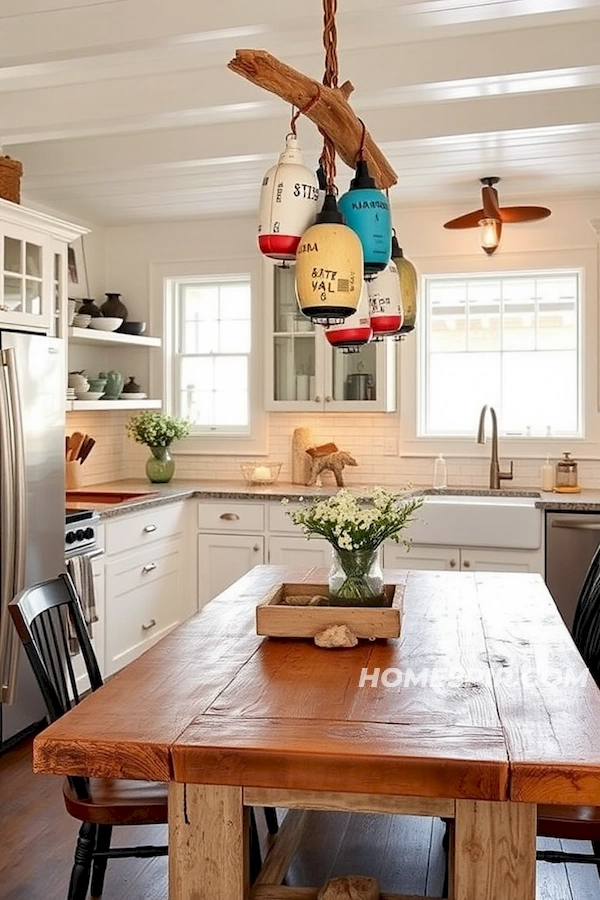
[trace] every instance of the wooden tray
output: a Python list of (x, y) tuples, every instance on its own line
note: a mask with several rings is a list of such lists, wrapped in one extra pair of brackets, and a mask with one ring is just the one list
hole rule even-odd
[(303, 606), (287, 606), (282, 601), (288, 595), (329, 595), (326, 584), (294, 584), (282, 583), (271, 590), (267, 596), (256, 606), (256, 634), (274, 637), (287, 637), (312, 638), (330, 625), (346, 624), (358, 638), (396, 638), (400, 636), (403, 589), (401, 585), (384, 585), (384, 593), (390, 605), (381, 607)]

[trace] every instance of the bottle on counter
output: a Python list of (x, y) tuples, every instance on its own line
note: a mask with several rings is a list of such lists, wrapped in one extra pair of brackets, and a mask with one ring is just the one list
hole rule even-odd
[(553, 491), (554, 487), (554, 467), (550, 461), (550, 456), (548, 453), (545, 463), (541, 466), (540, 473), (541, 491)]
[(565, 452), (560, 460), (556, 463), (556, 479), (554, 491), (561, 493), (577, 493), (581, 490), (578, 485), (578, 465), (569, 452)]
[(443, 489), (447, 487), (447, 467), (446, 462), (442, 454), (439, 454), (436, 459), (434, 465), (433, 484), (433, 488)]

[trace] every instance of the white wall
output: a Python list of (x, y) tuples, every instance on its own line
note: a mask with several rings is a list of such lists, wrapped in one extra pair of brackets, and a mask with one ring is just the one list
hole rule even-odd
[[(495, 256), (487, 258), (479, 246), (477, 229), (451, 232), (442, 228), (443, 222), (464, 211), (447, 207), (394, 210), (394, 222), (401, 246), (420, 271), (426, 272), (432, 260), (464, 258), (466, 267), (471, 265), (470, 258), (475, 258), (479, 267), (493, 270), (501, 254), (526, 254), (534, 266), (537, 253), (582, 249), (597, 253), (598, 238), (589, 221), (600, 218), (600, 201), (598, 197), (570, 199), (535, 198), (532, 202), (544, 202), (552, 208), (552, 217), (539, 222), (505, 226), (500, 247)], [(106, 228), (104, 236), (106, 257), (104, 290), (120, 291), (133, 319), (148, 320), (151, 333), (160, 333), (160, 322), (152, 320), (149, 304), (151, 265), (157, 263), (247, 257), (256, 253), (256, 220), (247, 218), (176, 222)], [(391, 440), (399, 440), (400, 411), (394, 414), (330, 414), (316, 415), (271, 413), (269, 419), (269, 455), (284, 462), (283, 480), (289, 475), (291, 435), (295, 427), (311, 426), (318, 441), (335, 440), (338, 445), (352, 451), (359, 461), (359, 468), (346, 470), (348, 483), (388, 481), (394, 483), (410, 480), (417, 484), (430, 484), (434, 453), (424, 458), (389, 456), (383, 453)], [(239, 478), (239, 457), (179, 457), (177, 472), (180, 477), (212, 477)], [(474, 443), (472, 454), (449, 460), (449, 484), (486, 484), (488, 448), (478, 448)], [(515, 462), (515, 486), (537, 485), (539, 460), (530, 458)], [(583, 484), (600, 486), (600, 451), (581, 465), (581, 480)], [(587, 388), (597, 394), (596, 353), (586, 374)], [(135, 467), (125, 474), (139, 474), (139, 457), (137, 453)], [(472, 207), (477, 207), (479, 197), (475, 191)], [(564, 448), (551, 447), (550, 452), (555, 455)], [(398, 353), (410, 355), (400, 343)], [(412, 373), (404, 371), (404, 378), (410, 379)], [(596, 295), (591, 301), (598, 306)]]

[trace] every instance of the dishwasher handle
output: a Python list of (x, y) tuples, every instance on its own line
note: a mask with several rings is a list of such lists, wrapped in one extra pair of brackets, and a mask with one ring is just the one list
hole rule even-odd
[(564, 521), (557, 519), (552, 521), (551, 527), (556, 528), (562, 528), (575, 530), (594, 531), (600, 531), (600, 519), (593, 522), (583, 522), (572, 520), (568, 520)]

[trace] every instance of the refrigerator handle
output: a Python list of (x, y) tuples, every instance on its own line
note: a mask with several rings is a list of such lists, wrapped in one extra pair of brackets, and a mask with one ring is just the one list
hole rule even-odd
[(0, 443), (0, 552), (1, 568), (0, 593), (0, 702), (10, 703), (14, 702), (16, 684), (14, 676), (19, 654), (18, 634), (11, 625), (8, 605), (14, 594), (16, 551), (16, 501), (14, 471), (14, 427), (9, 399), (9, 387), (8, 368), (4, 351), (0, 351)]
[(8, 397), (11, 408), (11, 414), (13, 426), (16, 515), (16, 545), (13, 596), (25, 588), (27, 525), (27, 494), (24, 438), (20, 395), (18, 381), (15, 351), (12, 347), (3, 351), (7, 365), (8, 387)]

